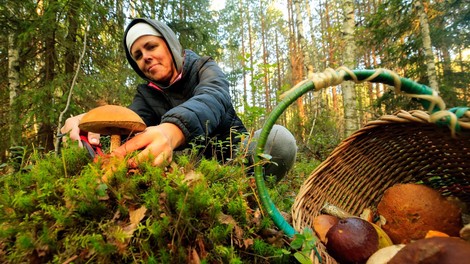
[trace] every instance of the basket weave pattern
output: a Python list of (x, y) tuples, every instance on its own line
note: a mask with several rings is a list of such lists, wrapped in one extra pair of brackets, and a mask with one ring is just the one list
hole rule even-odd
[[(401, 111), (393, 115), (386, 115), (375, 121), (370, 122), (365, 126), (341, 142), (325, 161), (316, 169), (312, 173), (301, 187), (292, 207), (293, 227), (300, 231), (307, 227), (312, 227), (314, 217), (320, 214), (320, 210), (325, 202), (335, 205), (354, 215), (359, 215), (366, 207), (375, 208), (386, 189), (397, 183), (417, 182), (423, 183), (440, 191), (443, 195), (457, 197), (470, 208), (470, 129), (464, 125), (456, 138), (452, 137), (449, 128), (429, 122), (429, 115), (425, 112), (416, 110), (411, 112)], [(323, 263), (336, 263), (327, 253), (323, 244), (318, 243), (317, 247), (322, 257)], [(460, 121), (470, 125), (470, 120), (463, 118)]]

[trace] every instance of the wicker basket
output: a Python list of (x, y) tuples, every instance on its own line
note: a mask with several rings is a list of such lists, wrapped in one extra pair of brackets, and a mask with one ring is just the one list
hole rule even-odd
[[(298, 84), (281, 96), (283, 98), (267, 118), (259, 137), (256, 149), (258, 153), (255, 157), (255, 178), (260, 199), (264, 208), (273, 221), (286, 235), (291, 237), (308, 227), (312, 227), (314, 217), (318, 215), (326, 202), (341, 208), (351, 214), (358, 215), (366, 208), (374, 209), (387, 188), (397, 183), (422, 183), (440, 191), (443, 195), (457, 198), (470, 209), (470, 108), (464, 107), (447, 110), (444, 101), (430, 88), (408, 79), (399, 77), (396, 73), (383, 69), (373, 70), (352, 70), (342, 67), (337, 70), (327, 69), (323, 72), (309, 75), (308, 79)], [(324, 162), (316, 169), (302, 185), (294, 202), (292, 210), (293, 225), (287, 222), (276, 208), (268, 193), (260, 161), (268, 135), (276, 120), (292, 103), (307, 92), (341, 84), (345, 79), (358, 83), (367, 81), (387, 84), (395, 87), (395, 92), (415, 98), (428, 112), (416, 110), (408, 112), (400, 111), (393, 115), (387, 115), (369, 123), (340, 143)], [(318, 242), (311, 256), (315, 263), (336, 263), (334, 259), (327, 253), (322, 243)]]
[[(357, 216), (367, 207), (373, 208), (377, 205), (385, 190), (396, 183), (418, 182), (423, 183), (440, 191), (443, 195), (457, 197), (470, 207), (470, 130), (463, 128), (454, 139), (448, 127), (429, 122), (429, 115), (425, 112), (416, 110), (408, 112), (402, 110), (394, 115), (386, 115), (375, 121), (371, 122), (340, 143), (324, 162), (315, 170), (303, 184), (297, 196), (292, 209), (293, 225), (296, 230), (302, 230), (306, 227), (312, 227), (313, 218), (319, 214), (322, 206), (326, 202), (333, 204)], [(334, 259), (328, 255), (323, 245), (319, 242), (317, 246), (324, 263), (335, 263)], [(470, 124), (470, 120), (459, 120)]]

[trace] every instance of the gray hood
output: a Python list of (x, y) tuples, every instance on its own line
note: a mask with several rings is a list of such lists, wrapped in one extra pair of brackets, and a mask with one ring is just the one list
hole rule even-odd
[(183, 66), (184, 55), (184, 51), (175, 33), (165, 24), (159, 21), (151, 19), (141, 18), (137, 18), (132, 20), (125, 30), (123, 40), (123, 45), (126, 53), (126, 57), (128, 61), (136, 73), (140, 76), (145, 80), (152, 82), (158, 85), (159, 87), (164, 88), (159, 84), (145, 76), (145, 75), (139, 68), (137, 64), (133, 59), (130, 52), (127, 48), (126, 42), (126, 38), (129, 30), (133, 25), (140, 22), (144, 22), (150, 25), (156, 29), (162, 36), (166, 43), (172, 55), (174, 63), (178, 72), (181, 73)]

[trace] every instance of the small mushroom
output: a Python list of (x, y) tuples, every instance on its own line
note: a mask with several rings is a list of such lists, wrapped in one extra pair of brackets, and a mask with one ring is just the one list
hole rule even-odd
[(326, 245), (327, 251), (338, 263), (365, 263), (372, 254), (378, 250), (379, 246), (379, 239), (378, 234), (372, 224), (367, 221), (357, 217), (349, 217), (340, 220), (327, 231), (326, 236)]
[(366, 263), (367, 264), (385, 264), (389, 262), (405, 245), (406, 244), (398, 244), (394, 245), (391, 245), (380, 249), (370, 256)]
[(467, 224), (460, 230), (459, 235), (460, 233), (460, 238), (461, 238), (466, 241), (469, 242), (470, 242), (470, 224)]
[(88, 132), (98, 133), (102, 135), (111, 135), (111, 141), (110, 150), (111, 152), (121, 145), (121, 135), (128, 135), (140, 132), (146, 129), (146, 126), (141, 117), (131, 110), (125, 107), (114, 105), (104, 105), (91, 110), (83, 116), (78, 127), (82, 130)]
[(323, 214), (316, 216), (313, 221), (313, 228), (316, 233), (318, 236), (321, 242), (326, 243), (326, 235), (329, 229), (339, 221), (340, 220), (336, 217), (331, 215)]

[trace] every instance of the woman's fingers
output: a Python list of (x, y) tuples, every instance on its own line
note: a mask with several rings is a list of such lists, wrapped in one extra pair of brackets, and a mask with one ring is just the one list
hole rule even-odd
[[(60, 130), (62, 134), (69, 134), (69, 138), (74, 141), (78, 141), (79, 147), (83, 147), (80, 136), (80, 129), (79, 127), (80, 121), (84, 114), (79, 115), (68, 118), (63, 125)], [(87, 136), (88, 141), (93, 145), (99, 145), (100, 141), (100, 134), (89, 132)], [(63, 139), (65, 140), (65, 136)]]
[(137, 154), (135, 158), (130, 158), (128, 161), (128, 166), (132, 168), (136, 168), (140, 163), (153, 159), (152, 164), (152, 166), (166, 166), (170, 164), (172, 160), (172, 151), (166, 151), (160, 152), (154, 148), (151, 147), (147, 147), (147, 148), (143, 150), (138, 154)]
[(99, 145), (100, 143), (100, 134), (89, 132), (88, 133), (88, 141), (89, 141), (91, 145)]
[(149, 144), (151, 139), (147, 136), (146, 131), (143, 132), (139, 134), (138, 134), (124, 143), (113, 151), (112, 155), (122, 156), (122, 157), (127, 155), (128, 153), (132, 153), (132, 152), (143, 148)]
[(156, 166), (160, 166), (168, 164), (171, 162), (173, 149), (171, 146), (167, 136), (164, 135), (161, 130), (156, 127), (149, 127), (143, 132), (137, 135), (118, 148), (114, 150), (113, 155), (120, 156), (122, 157), (134, 151), (142, 149), (134, 158), (129, 159), (128, 164), (129, 166), (134, 168), (140, 163), (149, 160), (153, 158), (152, 165)]
[(172, 151), (168, 152), (163, 152), (158, 155), (154, 160), (152, 163), (153, 166), (163, 166), (163, 167), (167, 166), (171, 163), (172, 159)]
[(139, 163), (153, 159), (152, 164), (154, 166), (166, 166), (171, 162), (173, 153), (171, 148), (167, 145), (163, 144), (149, 144), (146, 148), (136, 155), (136, 157), (129, 163), (133, 165), (138, 165)]

